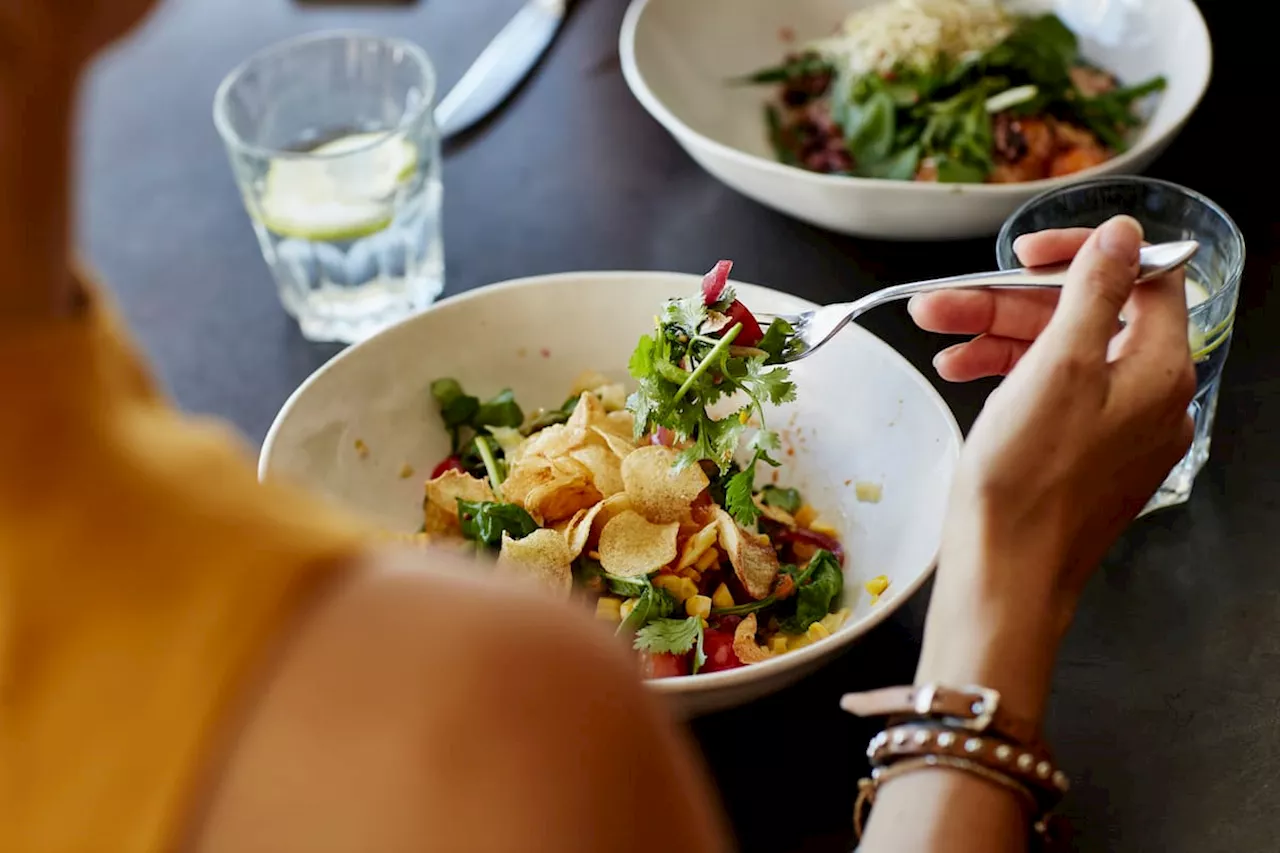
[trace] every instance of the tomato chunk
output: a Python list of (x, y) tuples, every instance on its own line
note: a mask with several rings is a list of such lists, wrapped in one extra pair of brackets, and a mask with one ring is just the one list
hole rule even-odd
[(455, 456), (449, 456), (440, 462), (433, 470), (431, 474), (431, 480), (439, 477), (449, 471), (465, 472), (465, 468), (459, 458)]
[(690, 659), (691, 653), (679, 656), (665, 653), (658, 654), (643, 652), (641, 656), (641, 665), (643, 677), (651, 679), (675, 677), (689, 675), (691, 670)]
[(705, 655), (707, 659), (700, 671), (708, 673), (733, 669), (744, 665), (739, 659), (733, 649), (734, 636), (730, 631), (707, 628), (704, 632), (703, 642)]
[(762, 340), (764, 335), (759, 323), (751, 312), (741, 301), (735, 300), (728, 308), (727, 315), (731, 321), (729, 328), (736, 324), (741, 323), (743, 328), (733, 342), (735, 346), (754, 347)]
[(721, 300), (734, 262), (726, 260), (721, 260), (716, 265), (704, 278), (702, 284), (702, 291), (705, 305), (709, 306), (713, 305)]

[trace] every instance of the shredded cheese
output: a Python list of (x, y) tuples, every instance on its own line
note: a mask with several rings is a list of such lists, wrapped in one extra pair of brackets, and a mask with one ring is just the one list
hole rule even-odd
[(851, 73), (887, 72), (899, 65), (926, 67), (944, 55), (953, 58), (992, 47), (1010, 34), (1014, 25), (1012, 17), (994, 0), (887, 0), (849, 15), (836, 36), (813, 43), (813, 49), (840, 62)]

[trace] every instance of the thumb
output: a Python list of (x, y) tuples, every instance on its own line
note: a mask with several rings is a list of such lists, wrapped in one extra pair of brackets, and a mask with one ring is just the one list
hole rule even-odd
[(1118, 318), (1133, 289), (1138, 272), (1143, 233), (1141, 225), (1130, 216), (1117, 216), (1100, 226), (1085, 243), (1072, 263), (1057, 310), (1045, 333), (1077, 352), (1105, 358), (1108, 343), (1116, 331)]

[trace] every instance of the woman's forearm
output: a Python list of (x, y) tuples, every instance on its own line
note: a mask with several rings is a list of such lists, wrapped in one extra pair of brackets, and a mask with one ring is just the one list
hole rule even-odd
[[(1061, 597), (1046, 581), (1053, 574), (1039, 570), (1036, 561), (1053, 558), (1028, 543), (996, 546), (966, 536), (963, 542), (950, 541), (933, 594), (916, 684), (935, 683), (949, 687), (983, 686), (1000, 691), (1003, 711), (1039, 726), (1043, 719), (1053, 666), (1064, 622)], [(959, 770), (925, 769), (903, 775), (881, 785), (860, 852), (873, 853), (907, 850), (923, 853), (1011, 853), (1026, 850), (1031, 818), (1021, 800), (1013, 792)]]

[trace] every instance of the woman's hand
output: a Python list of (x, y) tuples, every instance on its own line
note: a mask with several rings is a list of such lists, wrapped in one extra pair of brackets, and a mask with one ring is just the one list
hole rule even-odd
[[(1092, 233), (1079, 230), (1040, 233), (1020, 240), (1017, 250), (1023, 262), (1037, 265), (1076, 257), (1059, 302), (1021, 293), (943, 293), (913, 304), (912, 314), (925, 328), (981, 334), (976, 339), (943, 352), (937, 361), (941, 374), (955, 380), (1008, 372), (1008, 378), (989, 399), (966, 443), (953, 489), (919, 678), (953, 684), (982, 684), (1001, 690), (1023, 716), (1040, 717), (1059, 639), (1070, 622), (1082, 587), (1105, 553), (1189, 447), (1194, 428), (1187, 411), (1196, 385), (1189, 351), (1183, 277), (1177, 274), (1134, 287), (1143, 232), (1133, 219), (1119, 216)], [(1122, 311), (1128, 323), (1117, 335)]]

